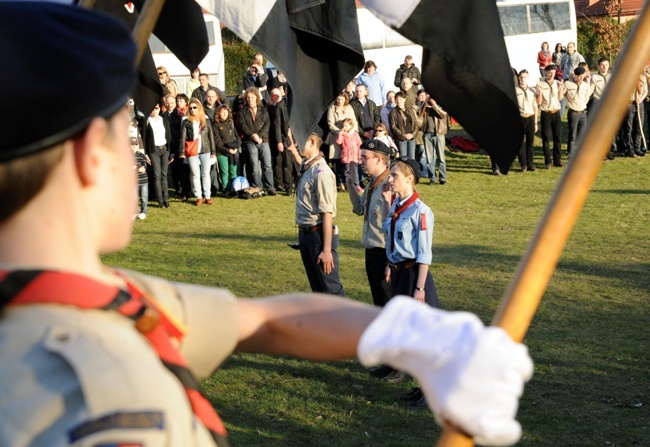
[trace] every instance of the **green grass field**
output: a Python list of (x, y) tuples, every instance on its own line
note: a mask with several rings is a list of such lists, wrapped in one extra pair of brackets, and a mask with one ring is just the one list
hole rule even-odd
[[(605, 162), (542, 301), (525, 341), (535, 362), (535, 378), (527, 385), (518, 416), (525, 430), (519, 446), (600, 446), (605, 447), (650, 446), (650, 246), (648, 235), (650, 228), (650, 157)], [(369, 377), (356, 360), (324, 364), (247, 354), (234, 356), (201, 387), (225, 419), (234, 446), (433, 446), (441, 432), (428, 411), (409, 411), (397, 404), (397, 398), (415, 384), (389, 385)], [(491, 176), (488, 156), (448, 153), (448, 185), (440, 186), (419, 185), (419, 191), (435, 215), (432, 271), (444, 309), (473, 311), (489, 323), (560, 177), (562, 169), (544, 170), (538, 143), (535, 172), (512, 172), (506, 176)], [(286, 245), (297, 240), (293, 198), (281, 196), (247, 200), (218, 198), (211, 207), (173, 201), (171, 210), (152, 208), (146, 220), (136, 222), (133, 242), (125, 252), (104, 257), (107, 263), (177, 280), (224, 287), (243, 297), (260, 297), (280, 293), (310, 290), (298, 253)], [(347, 194), (339, 192), (336, 222), (340, 228), (341, 277), (349, 299), (371, 302), (364, 271), (364, 253), (359, 243), (362, 219), (352, 214)]]

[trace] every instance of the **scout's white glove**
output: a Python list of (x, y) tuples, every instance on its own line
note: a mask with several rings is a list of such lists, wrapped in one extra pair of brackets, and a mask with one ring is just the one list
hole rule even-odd
[(359, 361), (366, 367), (385, 364), (407, 372), (417, 379), (438, 422), (448, 421), (475, 438), (476, 442), (483, 445), (498, 446), (512, 445), (521, 437), (521, 427), (515, 418), (524, 383), (532, 377), (533, 365), (525, 346), (514, 343), (503, 330), (493, 327), (486, 328), (475, 315), (464, 312), (447, 312), (432, 308), (411, 298), (395, 297), (363, 333), (358, 348)]

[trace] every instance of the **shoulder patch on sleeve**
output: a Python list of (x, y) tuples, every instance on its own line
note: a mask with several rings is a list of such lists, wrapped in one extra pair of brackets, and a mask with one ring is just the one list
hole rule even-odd
[(71, 444), (76, 442), (85, 437), (103, 431), (117, 429), (155, 429), (162, 430), (164, 427), (164, 420), (163, 413), (158, 411), (147, 411), (143, 412), (119, 412), (108, 415), (89, 421), (84, 422), (69, 431), (68, 437)]
[(427, 220), (426, 213), (423, 211), (421, 211), (420, 222), (421, 231), (426, 231), (427, 229)]

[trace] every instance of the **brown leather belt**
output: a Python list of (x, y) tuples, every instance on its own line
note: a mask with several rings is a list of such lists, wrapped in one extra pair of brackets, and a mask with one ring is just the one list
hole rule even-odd
[(322, 228), (322, 224), (316, 224), (318, 225), (308, 226), (303, 226), (299, 227), (299, 230), (300, 234), (308, 234), (319, 230)]
[(388, 264), (391, 270), (396, 271), (397, 271), (410, 268), (416, 265), (416, 261), (414, 260), (406, 260), (408, 261), (404, 261), (394, 264), (390, 263)]

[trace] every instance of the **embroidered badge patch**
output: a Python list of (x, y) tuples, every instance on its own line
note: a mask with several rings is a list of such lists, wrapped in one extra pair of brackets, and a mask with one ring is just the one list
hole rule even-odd
[[(123, 412), (115, 413), (90, 421), (85, 422), (72, 429), (68, 435), (71, 444), (87, 436), (103, 431), (117, 429), (155, 429), (162, 430), (164, 426), (163, 412), (151, 411), (146, 412)], [(139, 446), (142, 444), (122, 443), (117, 444), (102, 444), (101, 447), (106, 447), (115, 445), (120, 447), (131, 446)]]
[(427, 222), (426, 215), (425, 213), (421, 213), (421, 217), (420, 221), (421, 225), (421, 231), (426, 231), (427, 229)]

